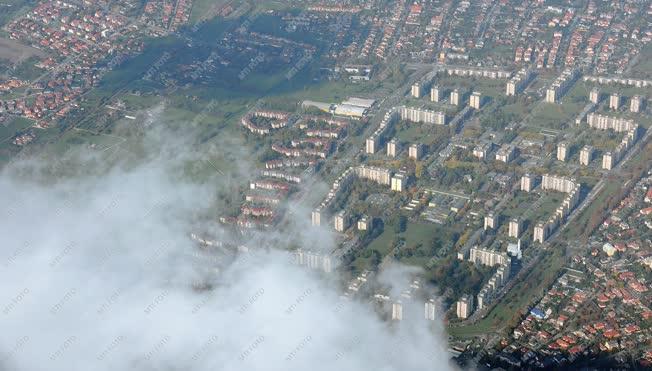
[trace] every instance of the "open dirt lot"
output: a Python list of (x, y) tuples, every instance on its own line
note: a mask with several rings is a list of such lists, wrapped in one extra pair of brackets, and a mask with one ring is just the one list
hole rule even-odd
[(42, 51), (29, 46), (24, 45), (14, 40), (0, 38), (0, 60), (9, 61), (13, 63), (17, 63), (26, 59), (32, 56), (37, 56), (42, 57), (46, 56), (46, 53)]

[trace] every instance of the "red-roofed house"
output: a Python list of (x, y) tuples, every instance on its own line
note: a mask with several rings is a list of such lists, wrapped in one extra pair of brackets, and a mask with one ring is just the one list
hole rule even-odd
[(640, 330), (639, 326), (638, 326), (634, 324), (628, 324), (630, 325), (626, 326), (624, 330), (625, 334), (630, 335), (636, 333)]
[(645, 292), (647, 291), (647, 287), (639, 282), (634, 280), (630, 280), (628, 284), (633, 290), (638, 292), (641, 293)]
[(644, 200), (649, 203), (652, 202), (652, 187), (650, 187), (647, 192)]
[(569, 353), (572, 354), (577, 354), (581, 352), (582, 351), (582, 347), (580, 345), (576, 345), (568, 350)]

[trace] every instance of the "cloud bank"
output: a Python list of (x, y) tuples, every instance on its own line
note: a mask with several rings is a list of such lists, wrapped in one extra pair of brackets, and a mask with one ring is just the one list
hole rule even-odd
[[(9, 370), (440, 370), (450, 368), (441, 324), (405, 321), (400, 326), (381, 321), (368, 303), (341, 300), (337, 280), (324, 278), (290, 263), (288, 254), (282, 250), (289, 234), (306, 243), (311, 234), (304, 229), (271, 236), (257, 235), (233, 243), (251, 246), (249, 254), (233, 255), (219, 249), (200, 249), (188, 234), (205, 229), (219, 238), (229, 237), (216, 224), (199, 217), (223, 190), (218, 177), (194, 183), (182, 175), (184, 156), (159, 150), (136, 165), (116, 164), (95, 169), (96, 161), (86, 162), (89, 172), (54, 179), (42, 177), (42, 163), (22, 162), (3, 170), (0, 175), (0, 202), (3, 206), (0, 230), (3, 242), (0, 254), (0, 369)], [(329, 244), (331, 240), (320, 238), (320, 243)]]

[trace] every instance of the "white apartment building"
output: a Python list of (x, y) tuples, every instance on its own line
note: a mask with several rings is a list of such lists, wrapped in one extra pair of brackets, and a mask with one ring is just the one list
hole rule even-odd
[(613, 153), (609, 151), (608, 151), (603, 154), (602, 161), (602, 169), (609, 170), (613, 168), (615, 162)]
[(476, 109), (480, 109), (481, 105), (482, 97), (481, 93), (477, 92), (474, 92), (470, 95), (469, 100), (469, 104), (472, 108)]
[(640, 95), (636, 95), (631, 98), (630, 103), (630, 112), (637, 113), (639, 113), (642, 107), (643, 99)]
[(410, 122), (442, 125), (446, 125), (446, 117), (444, 112), (402, 106), (399, 110), (401, 120), (412, 121)]
[(321, 216), (322, 212), (321, 207), (317, 207), (319, 208), (314, 209), (311, 214), (311, 222), (313, 226), (320, 226), (321, 224)]
[(471, 314), (473, 310), (473, 297), (466, 295), (464, 295), (461, 299), (457, 301), (456, 308), (456, 313), (458, 318), (464, 319), (468, 318)]
[(415, 143), (410, 145), (409, 150), (409, 158), (417, 160), (420, 160), (423, 154), (423, 147), (420, 143)]
[(561, 97), (565, 94), (575, 81), (579, 75), (577, 70), (573, 70), (567, 69), (556, 79), (546, 91), (546, 96), (545, 101), (548, 103), (558, 103)]
[(415, 98), (420, 98), (421, 96), (421, 84), (418, 82), (417, 82), (413, 84), (411, 88), (411, 96)]
[(621, 96), (620, 95), (616, 93), (612, 93), (610, 96), (609, 103), (609, 108), (613, 110), (618, 110), (620, 107), (621, 100)]
[(450, 94), (450, 104), (452, 105), (459, 106), (460, 102), (460, 93), (458, 89), (454, 89)]
[(550, 228), (548, 224), (544, 222), (539, 222), (534, 228), (534, 233), (533, 238), (535, 242), (537, 242), (542, 243), (546, 241), (549, 236), (550, 230)]
[(396, 157), (398, 152), (398, 141), (395, 139), (391, 139), (387, 144), (387, 156), (392, 157)]
[(440, 102), (442, 98), (442, 93), (439, 87), (437, 86), (432, 86), (430, 90), (430, 100), (433, 102)]
[(368, 154), (373, 154), (376, 152), (378, 144), (378, 137), (374, 135), (372, 135), (366, 139), (365, 148), (365, 152)]
[(391, 185), (390, 187), (392, 191), (401, 192), (405, 191), (407, 183), (407, 177), (403, 174), (399, 173), (394, 175), (391, 179)]
[(516, 156), (516, 150), (514, 146), (508, 144), (504, 144), (496, 153), (495, 158), (496, 160), (501, 162), (508, 163), (512, 161)]
[(426, 320), (433, 321), (436, 319), (436, 305), (435, 300), (431, 299), (424, 303), (424, 317)]
[(390, 185), (391, 171), (388, 169), (370, 166), (362, 165), (355, 168), (355, 173), (358, 177), (369, 180), (373, 181), (382, 185)]
[(488, 213), (484, 218), (484, 228), (485, 230), (490, 229), (495, 229), (497, 225), (497, 220), (496, 216), (492, 213)]
[(522, 69), (507, 82), (506, 89), (506, 96), (515, 96), (519, 93), (526, 87), (530, 80), (532, 76), (532, 72), (528, 69)]
[(357, 225), (357, 229), (361, 231), (365, 231), (369, 229), (369, 219), (367, 216), (363, 216), (358, 220)]
[(525, 173), (521, 178), (520, 183), (520, 189), (523, 191), (527, 192), (531, 192), (534, 187), (534, 183), (535, 181), (534, 177), (530, 174)]
[(600, 91), (598, 88), (594, 88), (590, 91), (589, 96), (589, 98), (590, 102), (595, 104), (599, 103), (600, 97)]
[(503, 265), (507, 264), (510, 260), (508, 255), (504, 252), (486, 249), (475, 246), (476, 247), (471, 248), (469, 254), (469, 261), (473, 262), (474, 264), (478, 264), (488, 266)]
[(592, 147), (587, 145), (582, 148), (580, 152), (580, 158), (579, 160), (581, 165), (586, 166), (588, 166), (593, 156), (593, 149)]
[(508, 236), (510, 237), (517, 238), (520, 236), (521, 232), (522, 225), (521, 221), (517, 218), (512, 218), (509, 223), (508, 232)]
[(298, 249), (292, 253), (294, 258), (295, 263), (301, 266), (305, 266), (311, 269), (324, 271), (328, 273), (332, 271), (332, 259), (330, 255), (326, 255), (322, 253), (302, 249)]
[(587, 121), (588, 125), (592, 128), (602, 130), (607, 130), (611, 129), (617, 132), (624, 132), (629, 131), (639, 126), (632, 120), (621, 118), (604, 115), (593, 113), (589, 113), (587, 116)]
[(334, 227), (336, 231), (340, 232), (344, 232), (348, 227), (348, 216), (344, 210), (341, 211), (335, 215), (334, 220)]
[(400, 301), (392, 303), (392, 320), (401, 321), (403, 318), (403, 308), (402, 303)]
[(579, 186), (575, 179), (562, 176), (556, 176), (548, 174), (543, 174), (541, 186), (543, 190), (552, 190), (565, 193), (569, 193)]
[(561, 161), (565, 162), (567, 158), (568, 152), (567, 144), (564, 142), (562, 142), (558, 144), (557, 149), (557, 158), (560, 162)]

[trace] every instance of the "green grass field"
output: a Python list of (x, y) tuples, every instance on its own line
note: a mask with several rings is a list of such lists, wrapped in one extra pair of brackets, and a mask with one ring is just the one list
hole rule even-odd
[(25, 13), (32, 9), (32, 7), (39, 2), (36, 0), (3, 0), (2, 5), (0, 8), (0, 26), (2, 26), (9, 22), (16, 17)]
[[(226, 4), (229, 3), (229, 0), (194, 0), (192, 6), (190, 17), (190, 23), (192, 24), (205, 19), (205, 18), (210, 16), (216, 14), (217, 10), (221, 8)], [(235, 10), (243, 1), (235, 0), (230, 2)]]
[(0, 124), (0, 139), (1, 143), (5, 143), (14, 136), (17, 131), (23, 130), (33, 125), (35, 123), (32, 120), (20, 117), (13, 118), (8, 118), (4, 123)]
[(404, 129), (397, 132), (396, 137), (400, 142), (419, 143), (429, 145), (437, 142), (443, 136), (449, 136), (449, 127), (442, 127), (431, 125), (427, 125), (415, 123), (408, 123)]
[[(20, 117), (15, 117), (13, 118), (7, 118), (6, 121), (0, 124), (0, 164), (7, 162), (22, 149), (12, 143), (12, 139), (17, 133), (30, 127), (35, 123), (31, 120)], [(41, 133), (43, 130), (37, 130), (37, 133)]]
[(641, 51), (639, 59), (637, 64), (632, 67), (631, 73), (633, 77), (648, 79), (652, 78), (652, 46), (648, 43)]
[[(452, 239), (452, 234), (458, 229), (429, 223), (419, 222), (408, 222), (405, 232), (396, 234), (394, 224), (386, 224), (383, 233), (366, 246), (364, 250), (377, 250), (383, 257), (390, 253), (394, 247), (392, 243), (400, 238), (404, 239), (405, 244), (400, 248), (403, 250), (410, 250), (419, 248), (423, 252), (429, 251), (434, 240), (438, 237), (442, 241), (448, 241)], [(409, 257), (404, 257), (400, 259), (402, 263), (421, 267), (425, 267), (432, 257), (427, 253), (423, 256), (416, 255)], [(367, 269), (370, 263), (370, 259), (359, 256), (353, 264), (358, 269)]]

